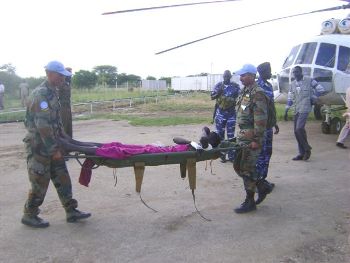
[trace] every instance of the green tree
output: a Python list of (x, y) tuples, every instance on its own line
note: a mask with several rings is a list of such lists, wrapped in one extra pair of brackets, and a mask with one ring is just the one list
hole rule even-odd
[(158, 80), (165, 80), (166, 81), (166, 85), (169, 86), (171, 86), (171, 77), (162, 77)]
[(149, 76), (145, 79), (148, 80), (156, 80), (156, 78), (152, 76)]
[(9, 74), (16, 74), (16, 67), (14, 66), (10, 63), (6, 64), (4, 64), (0, 66), (0, 71), (7, 72)]
[(118, 85), (121, 85), (127, 82), (134, 84), (135, 84), (141, 81), (141, 77), (133, 74), (120, 73), (122, 74), (118, 74), (118, 80), (117, 78)]
[(78, 88), (92, 88), (96, 85), (97, 81), (97, 75), (93, 72), (88, 71), (84, 70), (80, 70), (73, 75), (72, 80), (72, 86)]
[(94, 67), (93, 71), (97, 76), (97, 83), (100, 85), (106, 85), (114, 87), (116, 83), (117, 79), (117, 67), (108, 65), (102, 65)]
[(37, 87), (43, 82), (44, 82), (46, 78), (44, 77), (34, 78), (36, 77), (30, 77), (28, 78), (24, 78), (24, 79), (28, 84), (30, 90), (31, 90)]

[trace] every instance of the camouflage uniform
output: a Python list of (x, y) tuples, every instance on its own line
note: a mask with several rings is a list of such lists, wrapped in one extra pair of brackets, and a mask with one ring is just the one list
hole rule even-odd
[(24, 213), (29, 215), (34, 216), (39, 214), (39, 207), (43, 202), (51, 179), (56, 189), (61, 202), (63, 206), (66, 210), (77, 208), (77, 201), (72, 198), (72, 187), (70, 177), (64, 159), (56, 161), (51, 158), (59, 149), (56, 139), (58, 135), (62, 133), (62, 122), (59, 114), (60, 106), (55, 87), (51, 87), (46, 80), (31, 93), (27, 107), (25, 126), (28, 132), (24, 139), (27, 155), (27, 165), (29, 180), (31, 184), (31, 188), (24, 209)]
[(264, 138), (264, 133), (266, 129), (267, 115), (267, 101), (263, 90), (255, 83), (252, 85), (244, 88), (238, 100), (237, 111), (237, 123), (240, 129), (237, 138), (238, 143), (249, 144), (254, 141), (259, 145), (259, 149), (243, 148), (236, 153), (236, 157), (234, 161), (234, 169), (239, 176), (243, 178), (245, 190), (247, 191), (254, 192), (256, 187), (256, 182), (258, 178), (256, 167), (257, 160), (260, 153)]
[(66, 77), (66, 79), (65, 83), (63, 87), (59, 89), (59, 98), (61, 107), (60, 109), (60, 113), (64, 130), (66, 134), (70, 136), (72, 138), (72, 122), (71, 101), (71, 88), (70, 77)]
[[(236, 113), (235, 108), (236, 104), (236, 100), (240, 91), (240, 88), (238, 84), (232, 81), (228, 86), (220, 82), (214, 87), (214, 89), (211, 93), (211, 97), (217, 97), (216, 102), (218, 106), (216, 110), (215, 116), (215, 120), (216, 130), (222, 141), (225, 139), (225, 127), (227, 130), (227, 139), (230, 140), (234, 138), (236, 119)], [(228, 151), (228, 159), (233, 161), (234, 157), (234, 151)]]

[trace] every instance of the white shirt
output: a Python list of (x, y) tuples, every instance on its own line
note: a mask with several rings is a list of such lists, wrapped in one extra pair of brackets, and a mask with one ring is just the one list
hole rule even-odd
[(5, 89), (4, 85), (2, 84), (0, 84), (0, 93), (4, 93)]

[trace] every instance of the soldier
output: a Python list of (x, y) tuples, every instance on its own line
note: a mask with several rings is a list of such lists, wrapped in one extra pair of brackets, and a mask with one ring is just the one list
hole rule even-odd
[(71, 76), (71, 73), (66, 70), (60, 62), (56, 61), (52, 61), (47, 64), (46, 69), (47, 80), (34, 90), (30, 95), (26, 113), (25, 126), (27, 130), (27, 134), (23, 141), (25, 143), (27, 154), (27, 164), (29, 179), (31, 186), (28, 197), (24, 207), (24, 214), (21, 221), (22, 223), (31, 227), (41, 228), (48, 227), (49, 223), (38, 217), (40, 206), (43, 202), (51, 179), (57, 191), (60, 200), (66, 212), (66, 218), (67, 222), (74, 222), (78, 220), (90, 217), (91, 213), (83, 213), (76, 209), (78, 205), (77, 201), (72, 198), (72, 187), (70, 177), (60, 148), (58, 144), (58, 137), (69, 137), (63, 132), (61, 119), (59, 113), (60, 107), (56, 88), (61, 88), (66, 76)]
[[(270, 128), (265, 131), (264, 141), (261, 152), (259, 155), (257, 163), (257, 171), (259, 178), (257, 186), (258, 190), (258, 199), (256, 200), (256, 204), (259, 204), (265, 199), (266, 195), (261, 193), (270, 193), (273, 189), (275, 185), (267, 181), (266, 178), (268, 173), (268, 169), (272, 153), (273, 130), (274, 129)], [(257, 68), (259, 76), (257, 83), (264, 91), (266, 96), (272, 101), (274, 101), (274, 96), (272, 84), (267, 80), (271, 79), (271, 67), (269, 62), (266, 62), (261, 64)], [(279, 134), (279, 128), (276, 123), (275, 127), (275, 134)], [(266, 190), (264, 189), (261, 191), (260, 187), (268, 188)]]
[[(236, 100), (240, 91), (240, 88), (238, 84), (230, 81), (232, 76), (230, 71), (226, 70), (223, 75), (223, 82), (218, 82), (211, 93), (211, 98), (212, 100), (216, 99), (216, 104), (215, 123), (217, 132), (222, 140), (226, 139), (225, 138), (225, 127), (227, 131), (227, 140), (234, 140), (236, 117), (236, 113), (235, 108), (236, 104)], [(228, 152), (228, 160), (233, 162), (234, 157), (234, 153), (232, 150)], [(221, 161), (226, 163), (226, 157), (222, 155)]]
[(256, 166), (257, 160), (260, 153), (264, 138), (264, 134), (266, 129), (267, 117), (267, 99), (262, 89), (255, 83), (255, 78), (257, 71), (256, 67), (250, 64), (245, 64), (236, 74), (240, 75), (240, 79), (244, 87), (238, 100), (237, 107), (237, 123), (240, 129), (240, 130), (237, 136), (237, 142), (248, 146), (236, 152), (236, 157), (234, 161), (234, 169), (239, 176), (243, 178), (244, 187), (246, 192), (246, 200), (237, 208), (233, 210), (237, 213), (246, 213), (255, 210), (256, 206), (254, 198), (258, 177)]
[(288, 98), (284, 118), (286, 121), (288, 118), (288, 111), (291, 106), (294, 105), (294, 132), (298, 145), (299, 154), (291, 160), (297, 161), (302, 160), (308, 160), (311, 155), (311, 147), (308, 142), (305, 127), (307, 119), (309, 114), (312, 109), (312, 100), (316, 97), (327, 93), (324, 87), (320, 85), (317, 81), (306, 76), (303, 76), (302, 68), (299, 66), (293, 67), (293, 74), (295, 78), (291, 84), (288, 94)]
[[(60, 109), (60, 113), (64, 130), (66, 134), (70, 136), (72, 138), (72, 122), (71, 101), (71, 76), (67, 76), (64, 83), (62, 88), (59, 89), (59, 99), (61, 107)], [(72, 73), (72, 69), (69, 67), (67, 67), (66, 70), (71, 73)]]

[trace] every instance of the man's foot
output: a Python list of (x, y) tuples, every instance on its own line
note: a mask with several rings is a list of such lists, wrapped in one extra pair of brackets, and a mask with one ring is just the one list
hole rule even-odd
[(79, 220), (89, 218), (91, 215), (91, 213), (88, 213), (82, 212), (74, 208), (66, 211), (67, 217), (67, 222), (72, 223), (73, 223)]
[(311, 151), (309, 150), (307, 151), (306, 151), (303, 157), (304, 162), (305, 161), (309, 159), (311, 155)]
[(291, 159), (295, 161), (303, 160), (303, 155), (298, 155), (293, 158)]
[(49, 222), (46, 221), (36, 215), (34, 216), (32, 216), (28, 215), (24, 214), (21, 220), (22, 224), (35, 228), (45, 228), (49, 226)]
[(337, 142), (336, 145), (337, 146), (340, 148), (345, 149), (349, 148), (342, 143)]
[(268, 181), (264, 180), (257, 182), (258, 196), (258, 197), (256, 201), (255, 202), (256, 205), (261, 204), (259, 203), (263, 202), (267, 195), (271, 193), (274, 187), (274, 184), (270, 184)]
[(240, 207), (234, 209), (235, 212), (239, 214), (243, 213), (247, 213), (256, 210), (256, 205), (254, 199), (255, 198), (246, 198), (244, 202), (240, 205)]

